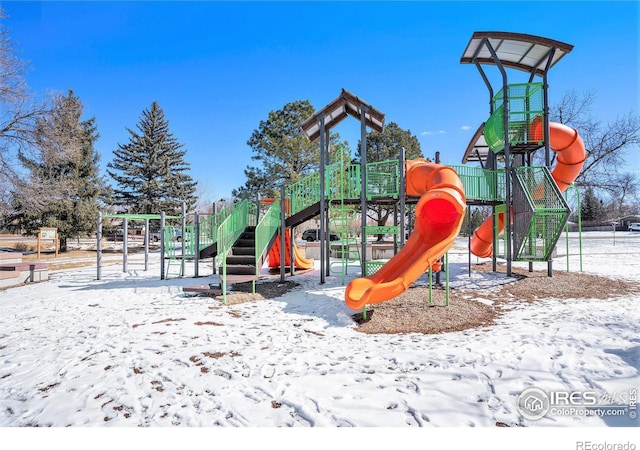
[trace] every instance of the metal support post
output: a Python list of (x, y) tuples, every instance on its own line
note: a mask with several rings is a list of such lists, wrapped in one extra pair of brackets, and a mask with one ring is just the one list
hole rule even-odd
[(199, 231), (199, 213), (196, 211), (194, 214), (194, 234), (193, 238), (194, 242), (194, 277), (199, 277), (199, 261), (200, 257), (199, 250), (200, 246)]
[(144, 245), (144, 256), (145, 254), (144, 263), (144, 271), (148, 271), (149, 253), (149, 219), (145, 219)]
[(102, 235), (103, 221), (102, 212), (98, 212), (97, 227), (97, 233), (96, 237), (97, 241), (97, 280), (101, 279), (102, 252)]
[(405, 227), (406, 213), (406, 151), (404, 147), (401, 147), (400, 152), (400, 162), (399, 160), (400, 168), (400, 182), (399, 180), (400, 186), (400, 218), (401, 216), (400, 225), (400, 248), (404, 247), (405, 241), (406, 231)]
[(325, 119), (324, 114), (318, 117), (320, 129), (320, 208), (320, 283), (325, 284), (325, 275), (324, 266), (327, 259), (325, 244), (325, 226), (326, 208), (325, 185), (325, 160), (324, 156), (325, 138)]
[(125, 216), (124, 220), (123, 229), (123, 252), (122, 250), (123, 258), (123, 272), (127, 272), (127, 260), (128, 254), (127, 256), (128, 246), (128, 220)]
[(161, 273), (160, 277), (163, 281), (165, 278), (165, 241), (164, 236), (165, 222), (166, 220), (165, 215), (165, 211), (161, 212), (160, 227), (160, 263)]
[(286, 224), (285, 209), (285, 204), (284, 200), (285, 194), (285, 187), (282, 183), (280, 190), (280, 199), (281, 197), (280, 206), (280, 282), (283, 283), (285, 282), (285, 236), (284, 236)]
[(361, 266), (362, 276), (366, 276), (367, 242), (366, 228), (367, 216), (367, 156), (366, 123), (366, 114), (369, 109), (365, 105), (361, 105), (360, 112), (361, 133), (360, 146), (361, 189), (360, 195), (361, 209)]
[(186, 221), (186, 203), (182, 201), (182, 220), (181, 225), (182, 229), (181, 248), (181, 265), (180, 276), (184, 278), (185, 268), (185, 255)]

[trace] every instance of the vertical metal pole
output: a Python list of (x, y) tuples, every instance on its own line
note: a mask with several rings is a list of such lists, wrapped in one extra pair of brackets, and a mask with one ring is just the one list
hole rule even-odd
[(506, 244), (507, 274), (510, 278), (512, 274), (512, 253), (511, 217), (512, 207), (510, 154), (509, 129), (509, 86), (506, 72), (500, 60), (488, 40), (483, 41), (490, 52), (495, 63), (501, 72), (503, 84), (503, 116), (504, 138), (505, 177), (506, 205), (505, 217), (504, 217)]
[(165, 241), (164, 237), (165, 221), (165, 211), (161, 212), (160, 235), (160, 264), (161, 272), (160, 276), (161, 280), (165, 279)]
[(128, 243), (128, 220), (125, 216), (124, 220), (123, 229), (123, 272), (127, 272), (127, 256), (128, 247), (127, 249)]
[[(483, 80), (489, 92), (489, 112), (490, 116), (493, 112), (493, 98), (494, 94), (492, 86), (476, 57), (474, 56), (473, 61)], [(485, 39), (478, 48), (478, 51), (485, 43)]]
[(199, 262), (200, 256), (199, 249), (200, 251), (199, 226), (199, 213), (196, 211), (194, 214), (194, 234), (193, 238), (194, 242), (194, 277), (199, 277)]
[(432, 294), (432, 287), (433, 283), (432, 280), (432, 276), (433, 270), (432, 272), (432, 267), (430, 264), (428, 272), (429, 286), (429, 304), (431, 304), (433, 303)]
[(584, 271), (583, 270), (583, 259), (582, 238), (582, 234), (581, 211), (581, 204), (579, 188), (575, 187), (577, 198), (578, 222), (579, 240), (580, 265), (580, 272)]
[(445, 253), (445, 271), (446, 275), (445, 290), (445, 306), (449, 306), (450, 295), (449, 282), (450, 281), (449, 274), (449, 262), (448, 253), (449, 252)]
[(369, 109), (366, 105), (361, 105), (360, 110), (361, 133), (360, 146), (361, 188), (360, 196), (361, 208), (361, 266), (362, 276), (366, 276), (366, 265), (367, 255), (366, 251), (367, 245), (366, 227), (367, 219), (367, 163), (366, 114)]
[[(326, 214), (324, 227), (325, 231), (326, 253), (327, 257), (325, 263), (325, 270), (326, 276), (330, 276), (331, 241), (330, 226), (330, 222), (331, 198), (329, 198), (329, 203), (327, 203), (327, 214)], [(330, 146), (330, 134), (329, 130), (325, 130), (326, 135), (325, 138), (325, 148), (322, 153), (326, 159), (325, 160), (325, 170), (330, 164), (330, 154), (329, 150)], [(331, 191), (331, 185), (328, 190)]]
[(149, 252), (149, 221), (148, 217), (145, 221), (144, 245), (144, 270), (146, 271), (148, 270)]
[[(548, 94), (548, 75), (547, 73), (551, 65), (556, 48), (552, 48), (548, 57), (547, 64), (543, 76), (543, 125), (544, 135), (545, 157), (545, 165), (548, 169), (551, 163), (550, 158), (550, 147), (549, 138), (550, 134), (549, 117)], [(551, 277), (553, 269), (552, 257), (550, 257), (547, 263), (547, 268), (548, 276)], [(568, 260), (568, 254), (567, 256), (567, 262)]]
[[(441, 282), (440, 278), (441, 274), (441, 272), (439, 271), (437, 271), (435, 272), (436, 284), (440, 284)], [(435, 162), (436, 164), (440, 164), (440, 153), (441, 152), (437, 151), (435, 153)]]
[(183, 277), (185, 272), (185, 251), (186, 245), (185, 247), (186, 229), (186, 203), (182, 201), (182, 208), (181, 212), (182, 216), (181, 225), (182, 229), (181, 248), (182, 257), (181, 258), (181, 263), (180, 276)]
[(399, 160), (400, 168), (399, 166), (400, 172), (400, 187), (400, 232), (400, 246), (404, 248), (406, 232), (405, 226), (406, 210), (406, 151), (404, 147), (401, 147), (400, 152), (400, 162)]
[(102, 253), (102, 229), (103, 225), (102, 220), (103, 222), (102, 212), (98, 212), (97, 227), (97, 233), (96, 237), (97, 241), (96, 243), (97, 249), (97, 280), (101, 280), (101, 275)]
[(292, 227), (289, 232), (290, 236), (290, 243), (289, 247), (290, 257), (290, 276), (296, 275), (295, 274), (295, 252), (294, 248), (295, 242), (294, 238), (295, 234), (294, 232), (294, 228)]
[(280, 189), (280, 251), (280, 282), (284, 284), (285, 278), (285, 237), (286, 225), (285, 208), (285, 204), (284, 200), (285, 196), (285, 187), (283, 182)]
[(324, 156), (325, 138), (325, 119), (324, 114), (318, 117), (320, 129), (320, 284), (325, 284), (325, 269), (324, 271), (325, 262), (328, 258), (326, 254), (325, 243), (325, 227), (326, 209), (325, 186), (325, 160)]
[[(569, 229), (568, 220), (565, 225), (565, 229), (566, 251), (566, 255), (567, 273), (571, 272), (570, 271), (570, 263), (569, 258), (570, 260), (569, 243)], [(565, 199), (568, 203), (568, 188), (565, 192)]]
[[(399, 227), (398, 214), (398, 205), (397, 203), (393, 205), (393, 213), (395, 230), (397, 231), (399, 230), (398, 225)], [(395, 256), (398, 252), (398, 234), (394, 235), (394, 254)]]
[(471, 221), (472, 217), (472, 213), (470, 208), (467, 208), (468, 230), (468, 276), (471, 277), (471, 266), (472, 262), (471, 249), (471, 236), (473, 231)]

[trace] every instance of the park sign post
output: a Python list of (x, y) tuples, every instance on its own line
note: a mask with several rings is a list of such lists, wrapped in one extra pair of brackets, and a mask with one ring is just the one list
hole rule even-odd
[(41, 244), (43, 240), (53, 240), (55, 248), (55, 257), (59, 256), (58, 255), (59, 249), (59, 243), (57, 233), (57, 228), (53, 228), (41, 227), (39, 230), (37, 242), (37, 255), (38, 259), (40, 258), (41, 248)]

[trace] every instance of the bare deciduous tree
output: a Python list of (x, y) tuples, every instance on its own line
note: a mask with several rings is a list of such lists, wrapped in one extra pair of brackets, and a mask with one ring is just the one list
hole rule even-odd
[(593, 90), (579, 95), (574, 91), (569, 91), (562, 98), (559, 103), (550, 109), (550, 120), (573, 127), (578, 131), (585, 144), (587, 158), (581, 172), (576, 180), (576, 185), (591, 188), (609, 198), (614, 204), (610, 209), (620, 211), (633, 204), (637, 204), (638, 184), (637, 175), (626, 171), (628, 154), (640, 144), (640, 119), (635, 112), (618, 115), (614, 121), (604, 122), (591, 115), (596, 96)]
[[(16, 159), (19, 152), (29, 152), (33, 141), (33, 132), (35, 121), (44, 115), (47, 110), (45, 104), (38, 104), (29, 91), (24, 77), (28, 64), (17, 57), (9, 32), (3, 23), (6, 18), (4, 11), (0, 8), (0, 197), (5, 198), (21, 179), (20, 166)], [(7, 203), (2, 202), (2, 209), (6, 208)]]

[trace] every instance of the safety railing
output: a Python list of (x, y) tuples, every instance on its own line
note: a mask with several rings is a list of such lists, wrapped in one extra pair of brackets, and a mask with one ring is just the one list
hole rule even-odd
[(290, 185), (285, 188), (285, 196), (289, 201), (290, 208), (288, 214), (293, 215), (320, 201), (320, 174), (317, 172), (303, 178), (297, 182)]
[(466, 199), (471, 200), (493, 202), (504, 202), (506, 197), (506, 188), (504, 170), (489, 170), (479, 167), (460, 165), (450, 165), (456, 171), (464, 186)]
[(217, 236), (218, 252), (223, 258), (225, 262), (225, 256), (231, 249), (234, 244), (248, 226), (255, 226), (257, 217), (257, 206), (247, 200), (243, 200), (235, 205), (230, 213), (217, 228), (216, 236)]
[(255, 245), (256, 267), (256, 275), (259, 275), (260, 268), (258, 262), (259, 259), (268, 248), (270, 242), (274, 235), (280, 227), (280, 200), (275, 200), (259, 221), (255, 229)]
[(326, 194), (327, 198), (332, 200), (345, 199), (352, 199), (359, 198), (361, 189), (360, 180), (360, 166), (355, 164), (350, 164), (343, 167), (339, 164), (333, 164), (327, 167), (326, 174), (327, 185), (326, 186)]

